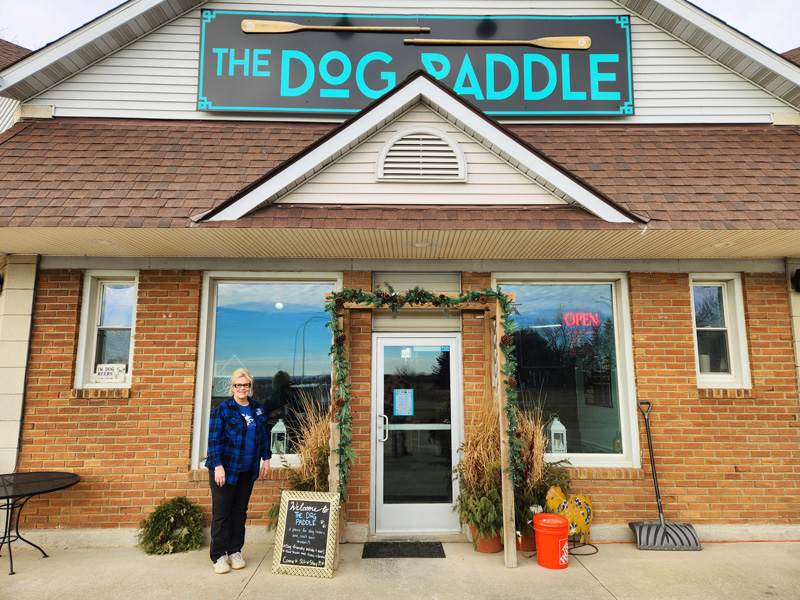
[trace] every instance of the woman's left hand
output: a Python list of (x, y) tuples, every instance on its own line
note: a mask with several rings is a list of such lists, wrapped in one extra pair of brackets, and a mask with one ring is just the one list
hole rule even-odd
[(265, 479), (268, 477), (270, 470), (270, 461), (265, 459), (262, 463), (260, 471), (260, 476)]

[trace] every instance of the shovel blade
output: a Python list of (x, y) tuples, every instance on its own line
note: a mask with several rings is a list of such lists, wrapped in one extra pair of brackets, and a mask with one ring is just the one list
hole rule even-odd
[(629, 526), (636, 536), (637, 546), (639, 550), (673, 550), (677, 551), (690, 550), (701, 550), (700, 541), (692, 525), (683, 523), (664, 521), (666, 522), (655, 521), (657, 522), (630, 522)]

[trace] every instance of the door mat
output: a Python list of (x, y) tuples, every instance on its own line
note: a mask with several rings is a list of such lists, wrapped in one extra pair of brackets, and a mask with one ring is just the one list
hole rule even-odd
[(366, 542), (362, 554), (362, 559), (373, 558), (445, 558), (444, 548), (440, 542)]

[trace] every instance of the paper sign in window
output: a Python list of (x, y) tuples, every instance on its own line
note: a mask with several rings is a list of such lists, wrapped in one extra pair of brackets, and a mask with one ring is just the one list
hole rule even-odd
[(414, 389), (393, 389), (393, 416), (413, 416), (414, 412)]

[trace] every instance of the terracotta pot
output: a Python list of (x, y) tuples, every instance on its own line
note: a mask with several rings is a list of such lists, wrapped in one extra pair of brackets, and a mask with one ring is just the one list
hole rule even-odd
[[(493, 537), (487, 538), (480, 536), (477, 537), (476, 546), (476, 551), (484, 553), (496, 553), (502, 551), (503, 547), (500, 532), (497, 532)], [(476, 529), (470, 526), (470, 529), (472, 534), (472, 538), (475, 539), (477, 534)]]
[(516, 546), (519, 551), (526, 552), (532, 552), (536, 551), (535, 535), (533, 530), (525, 529), (522, 532), (521, 541), (517, 538)]

